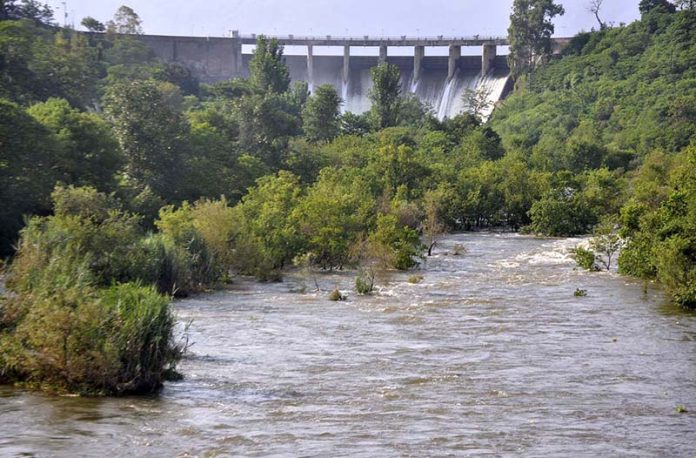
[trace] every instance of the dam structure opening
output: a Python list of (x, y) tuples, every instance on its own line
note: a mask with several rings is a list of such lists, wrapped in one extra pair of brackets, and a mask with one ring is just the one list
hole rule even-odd
[[(496, 105), (512, 88), (506, 55), (498, 55), (498, 47), (507, 47), (507, 39), (491, 37), (447, 38), (441, 36), (433, 38), (409, 38), (405, 36), (396, 38), (314, 37), (298, 37), (290, 35), (282, 37), (266, 37), (277, 39), (286, 49), (284, 60), (289, 70), (291, 81), (305, 81), (311, 92), (321, 84), (332, 84), (343, 100), (342, 111), (359, 114), (368, 111), (371, 105), (369, 95), (372, 85), (370, 69), (384, 62), (396, 65), (401, 73), (402, 95), (412, 94), (432, 110), (439, 119), (451, 118), (469, 109), (466, 94), (475, 94), (486, 99), (481, 115), (486, 119)], [(203, 83), (213, 83), (239, 77), (249, 77), (249, 65), (257, 38), (255, 34), (244, 36), (234, 31), (231, 37), (217, 38), (140, 35), (140, 39), (151, 48), (157, 57), (168, 62), (175, 62), (188, 68)], [(436, 49), (445, 55), (426, 55), (426, 49)], [(471, 53), (480, 50), (476, 55), (462, 55), (462, 49)], [(377, 55), (365, 55), (367, 51), (378, 51)]]

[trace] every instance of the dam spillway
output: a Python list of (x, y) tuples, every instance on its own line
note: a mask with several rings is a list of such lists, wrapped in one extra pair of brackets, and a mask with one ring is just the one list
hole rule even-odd
[[(504, 97), (509, 87), (509, 70), (506, 57), (497, 55), (497, 46), (507, 45), (506, 40), (501, 38), (430, 38), (416, 39), (404, 37), (389, 39), (319, 37), (275, 37), (285, 46), (306, 46), (306, 55), (285, 55), (284, 60), (289, 69), (291, 81), (306, 81), (311, 89), (323, 84), (332, 84), (344, 101), (342, 110), (359, 114), (370, 109), (369, 93), (371, 86), (370, 69), (383, 61), (396, 65), (401, 71), (402, 94), (411, 93), (431, 108), (439, 119), (452, 118), (467, 108), (463, 95), (469, 89), (483, 92), (490, 103), (482, 115), (487, 116), (497, 101)], [(242, 45), (253, 45), (257, 35), (243, 36), (235, 33), (232, 37), (220, 38), (159, 36), (143, 35), (138, 36), (162, 61), (178, 63), (188, 68), (202, 82), (213, 83), (247, 75), (252, 54), (244, 54)], [(343, 55), (314, 55), (314, 48), (320, 46), (341, 46), (344, 50)], [(378, 47), (379, 56), (350, 55), (352, 47)], [(425, 47), (449, 47), (449, 56), (425, 56)], [(389, 56), (389, 47), (412, 47), (414, 56)], [(482, 52), (476, 56), (461, 56), (461, 48), (476, 45)], [(554, 45), (559, 48), (563, 39), (556, 39)]]
[[(413, 57), (405, 56), (386, 57), (386, 61), (400, 68), (402, 94), (413, 94), (432, 109), (436, 116), (441, 119), (454, 117), (466, 108), (463, 98), (466, 89), (484, 90), (490, 103), (489, 112), (494, 104), (503, 97), (509, 78), (509, 71), (504, 57), (500, 57), (497, 65), (485, 74), (481, 73), (480, 58), (463, 56), (450, 79), (448, 75), (448, 56), (428, 56), (423, 58), (422, 66), (417, 77), (413, 64)], [(310, 90), (322, 84), (332, 84), (344, 101), (342, 110), (361, 114), (370, 108), (369, 92), (372, 86), (370, 69), (378, 65), (380, 60), (377, 56), (352, 56), (346, 72), (344, 70), (342, 56), (313, 56), (313, 71), (310, 76), (304, 56), (287, 55), (285, 59), (292, 81), (304, 81), (309, 84)], [(248, 59), (244, 60), (244, 68), (248, 69)]]

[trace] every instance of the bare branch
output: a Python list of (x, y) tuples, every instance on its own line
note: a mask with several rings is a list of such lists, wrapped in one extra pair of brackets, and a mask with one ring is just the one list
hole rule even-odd
[(604, 0), (590, 0), (589, 11), (594, 14), (600, 26), (600, 30), (604, 30), (607, 26), (605, 22), (602, 21), (599, 14)]

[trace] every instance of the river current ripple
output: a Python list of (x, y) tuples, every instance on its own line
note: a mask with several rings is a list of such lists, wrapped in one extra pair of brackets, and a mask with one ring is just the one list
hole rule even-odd
[[(425, 278), (418, 284), (407, 283), (410, 274), (392, 273), (379, 279), (376, 294), (362, 297), (352, 293), (353, 272), (317, 275), (322, 292), (300, 292), (314, 281), (296, 272), (281, 283), (264, 284), (241, 280), (227, 290), (176, 302), (175, 309), (180, 321), (189, 323), (191, 350), (179, 367), (186, 379), (168, 384), (158, 396), (143, 398), (95, 399), (53, 396), (0, 387), (0, 456), (546, 456), (696, 456), (696, 316), (671, 309), (658, 289), (611, 273), (589, 273), (576, 269), (567, 252), (578, 239), (540, 239), (509, 234), (460, 234), (446, 237), (418, 272)], [(349, 293), (346, 302), (328, 302), (326, 293), (336, 285)], [(457, 257), (451, 253), (455, 243), (464, 245), (466, 253)], [(575, 288), (587, 289), (587, 297), (574, 297)], [(677, 405), (684, 405), (690, 412), (678, 414)]]

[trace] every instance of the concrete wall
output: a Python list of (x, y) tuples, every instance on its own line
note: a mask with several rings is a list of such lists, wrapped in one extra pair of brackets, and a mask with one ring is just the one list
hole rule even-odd
[[(190, 69), (199, 80), (206, 83), (212, 83), (236, 77), (248, 77), (249, 60), (251, 56), (247, 54), (240, 55), (241, 49), (240, 41), (232, 38), (183, 37), (143, 35), (138, 38), (154, 51), (156, 56), (163, 61), (179, 63)], [(286, 56), (286, 62), (294, 79), (308, 80), (307, 61), (306, 56)], [(461, 70), (482, 70), (482, 56), (463, 56), (456, 59), (456, 67)], [(421, 59), (423, 69), (448, 69), (448, 56), (426, 56)], [(378, 57), (350, 56), (350, 68), (372, 67), (378, 64)], [(414, 58), (407, 56), (388, 56), (387, 61), (396, 64), (404, 71), (412, 72), (414, 68)], [(493, 59), (495, 68), (507, 69), (507, 62), (505, 56), (498, 56)], [(315, 67), (332, 58), (327, 56), (314, 56)], [(344, 56), (336, 56), (343, 62)]]
[(240, 69), (243, 65), (238, 66), (235, 58), (238, 53), (238, 44), (233, 39), (223, 38), (178, 37), (143, 35), (138, 38), (151, 48), (157, 57), (166, 62), (177, 62), (190, 69), (194, 75), (203, 82), (210, 83), (228, 79), (240, 75)]

